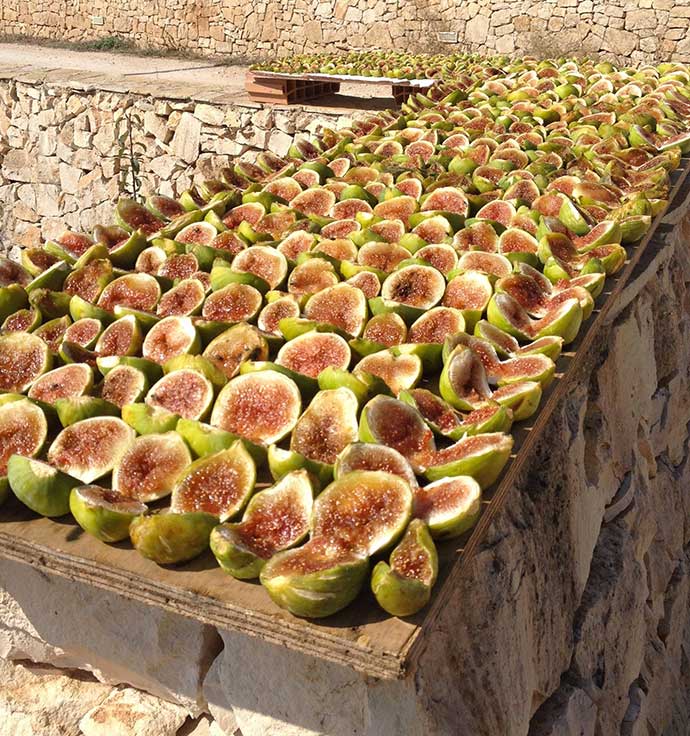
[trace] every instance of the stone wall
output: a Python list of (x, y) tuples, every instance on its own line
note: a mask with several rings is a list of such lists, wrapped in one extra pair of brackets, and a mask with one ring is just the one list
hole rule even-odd
[[(0, 30), (7, 36), (26, 36), (76, 42), (119, 36), (142, 48), (163, 48), (205, 55), (228, 55), (238, 58), (258, 58), (304, 51), (381, 47), (410, 49), (415, 51), (466, 50), (515, 54), (530, 53), (548, 56), (568, 53), (598, 54), (633, 63), (670, 59), (690, 62), (690, 7), (685, 0), (524, 0), (518, 3), (502, 0), (297, 0), (293, 3), (272, 0), (244, 3), (233, 0), (125, 0), (116, 4), (102, 0), (4, 0), (0, 5)], [(444, 43), (439, 42), (438, 32), (449, 34)]]
[(334, 127), (350, 124), (352, 119), (342, 112), (329, 113), (301, 107), (271, 108), (222, 102), (223, 94), (176, 85), (176, 95), (171, 97), (163, 84), (159, 95), (152, 86), (149, 92), (133, 93), (117, 83), (97, 86), (71, 83), (68, 71), (62, 79), (53, 72), (48, 83), (43, 73), (34, 72), (0, 80), (0, 241), (6, 249), (12, 245), (29, 246), (60, 235), (66, 228), (89, 232), (95, 224), (112, 222), (113, 205), (121, 191), (119, 135), (126, 129), (125, 112), (131, 117), (144, 194), (155, 192), (176, 196), (196, 181), (211, 177), (236, 157), (252, 160), (258, 151), (269, 148), (280, 155), (286, 153), (296, 133), (310, 135), (323, 123)]

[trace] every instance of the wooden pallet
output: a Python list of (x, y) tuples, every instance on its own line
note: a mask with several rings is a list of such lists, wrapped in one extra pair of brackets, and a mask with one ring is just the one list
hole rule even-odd
[(285, 78), (265, 77), (248, 71), (246, 78), (245, 88), (252, 101), (261, 103), (282, 104), (301, 104), (331, 94), (337, 93), (340, 88), (340, 83), (334, 82), (311, 80), (304, 78), (297, 78), (291, 79)]
[(245, 80), (245, 88), (252, 101), (261, 103), (278, 104), (300, 104), (339, 92), (341, 83), (349, 80), (358, 84), (391, 87), (392, 95), (397, 105), (403, 104), (413, 92), (427, 90), (434, 84), (434, 80), (415, 80), (375, 79), (364, 77), (338, 77), (316, 74), (291, 75), (257, 71), (248, 71)]

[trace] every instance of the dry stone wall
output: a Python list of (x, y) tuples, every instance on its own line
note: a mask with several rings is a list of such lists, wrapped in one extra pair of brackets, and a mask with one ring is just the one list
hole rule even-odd
[[(690, 7), (686, 0), (528, 0), (517, 2), (486, 0), (295, 0), (261, 0), (249, 3), (232, 0), (168, 0), (164, 2), (137, 0), (109, 3), (104, 0), (4, 0), (0, 5), (0, 30), (7, 36), (24, 36), (80, 42), (117, 35), (142, 48), (165, 48), (205, 55), (227, 55), (252, 59), (304, 51), (383, 47), (420, 51), (463, 50), (517, 54), (559, 55), (564, 53), (597, 54), (635, 63), (672, 58), (690, 62)], [(439, 32), (447, 34), (441, 43)]]
[(144, 194), (158, 192), (176, 197), (194, 182), (211, 177), (236, 157), (253, 160), (259, 150), (269, 149), (284, 156), (296, 133), (309, 135), (325, 124), (335, 128), (352, 123), (348, 114), (320, 112), (299, 107), (271, 108), (220, 102), (221, 93), (207, 93), (179, 85), (174, 97), (164, 90), (157, 94), (133, 93), (115, 83), (100, 86), (78, 85), (36, 72), (0, 80), (0, 242), (6, 250), (14, 245), (30, 246), (59, 235), (67, 228), (90, 233), (95, 224), (112, 221), (113, 204), (121, 193), (121, 146), (117, 138), (127, 127), (124, 115), (130, 116)]

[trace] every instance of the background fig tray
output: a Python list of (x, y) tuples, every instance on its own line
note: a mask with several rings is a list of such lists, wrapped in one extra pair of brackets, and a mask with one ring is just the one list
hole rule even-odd
[(644, 253), (652, 254), (673, 227), (661, 221), (685, 201), (690, 193), (689, 158), (684, 158), (680, 168), (673, 172), (669, 207), (657, 216), (644, 240), (629, 249), (626, 267), (606, 281), (606, 290), (598, 300), (593, 318), (557, 364), (558, 378), (547, 390), (540, 410), (531, 426), (515, 430), (515, 452), (498, 483), (486, 493), (483, 514), (472, 532), (459, 540), (439, 545), (440, 575), (430, 606), (414, 617), (403, 620), (390, 617), (376, 607), (372, 594), (365, 594), (339, 614), (317, 622), (297, 618), (273, 605), (262, 585), (238, 581), (221, 571), (210, 552), (192, 562), (178, 567), (160, 567), (142, 557), (127, 544), (108, 546), (85, 534), (74, 522), (36, 517), (14, 500), (7, 503), (0, 511), (0, 555), (85, 584), (115, 592), (119, 595), (213, 625), (253, 636), (381, 678), (402, 678), (414, 663), (454, 585), (467, 568), (472, 553), (481, 545), (496, 514), (500, 511), (531, 454), (545, 434), (550, 417), (575, 380), (622, 289), (631, 278)]

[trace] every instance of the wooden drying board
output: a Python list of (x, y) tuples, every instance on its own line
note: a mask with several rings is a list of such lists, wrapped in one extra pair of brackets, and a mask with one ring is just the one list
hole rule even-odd
[(250, 70), (246, 72), (245, 89), (253, 101), (262, 103), (285, 104), (302, 104), (339, 91), (341, 83), (346, 82), (379, 86), (391, 86), (393, 96), (397, 105), (403, 104), (412, 92), (428, 89), (435, 84), (435, 80), (411, 80), (381, 77), (381, 78), (358, 76), (318, 74), (288, 74), (255, 70)]
[[(456, 580), (466, 571), (471, 555), (482, 542), (494, 518), (508, 498), (513, 483), (545, 430), (550, 416), (568, 390), (578, 366), (582, 364), (617, 297), (629, 279), (644, 250), (651, 244), (664, 213), (656, 217), (649, 233), (634, 250), (623, 271), (610, 279), (589, 323), (573, 346), (578, 352), (566, 352), (558, 363), (558, 377), (545, 392), (542, 406), (532, 427), (516, 429), (517, 454), (513, 456), (494, 491), (487, 494), (483, 514), (473, 531), (462, 539), (440, 545), (440, 576), (429, 607), (413, 618), (402, 620), (390, 617), (377, 607), (370, 593), (365, 593), (344, 611), (322, 622), (296, 618), (274, 605), (259, 583), (237, 581), (220, 570), (210, 552), (188, 564), (175, 568), (158, 566), (140, 556), (127, 542), (108, 547), (86, 534), (67, 517), (57, 521), (36, 517), (12, 498), (0, 511), (0, 555), (87, 585), (112, 591), (126, 598), (152, 605), (214, 626), (254, 636), (302, 653), (338, 663), (377, 678), (402, 678), (416, 660)], [(688, 159), (683, 159), (683, 166), (674, 173), (671, 202), (678, 205), (690, 186), (682, 187), (688, 173)]]

